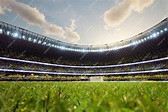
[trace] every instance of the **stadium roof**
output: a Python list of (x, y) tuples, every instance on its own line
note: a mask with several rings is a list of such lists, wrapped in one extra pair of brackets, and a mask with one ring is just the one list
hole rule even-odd
[(128, 39), (110, 44), (100, 45), (83, 45), (73, 44), (62, 42), (58, 40), (52, 39), (52, 38), (41, 35), (27, 30), (19, 27), (15, 26), (2, 22), (0, 22), (0, 32), (1, 34), (5, 34), (11, 36), (12, 36), (15, 38), (17, 38), (29, 41), (35, 43), (50, 47), (57, 48), (63, 50), (73, 51), (80, 52), (104, 52), (109, 51), (116, 50), (136, 45), (144, 42), (155, 38), (159, 36), (168, 31), (168, 18), (165, 19), (156, 25), (147, 30), (136, 35)]
[[(92, 46), (83, 46), (74, 44), (70, 44), (55, 40), (42, 35), (37, 34), (19, 27), (15, 26), (2, 22), (0, 22), (0, 34), (1, 38), (0, 41), (1, 49), (7, 49), (15, 52), (44, 57), (51, 57), (55, 59), (59, 59), (80, 61), (84, 60), (91, 61), (106, 61), (115, 60), (115, 59), (119, 60), (125, 57), (147, 56), (145, 55), (161, 52), (167, 52), (168, 48), (168, 19), (166, 18), (158, 24), (147, 30), (129, 39), (122, 41), (124, 42), (115, 43), (115, 47), (114, 48), (112, 43), (112, 45)], [(123, 46), (128, 44), (130, 46), (122, 47), (119, 46)], [(91, 51), (95, 50), (95, 52)]]

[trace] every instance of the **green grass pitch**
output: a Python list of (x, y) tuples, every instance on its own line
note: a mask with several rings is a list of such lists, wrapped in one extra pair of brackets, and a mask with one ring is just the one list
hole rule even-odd
[(0, 82), (0, 112), (59, 112), (168, 112), (168, 82)]

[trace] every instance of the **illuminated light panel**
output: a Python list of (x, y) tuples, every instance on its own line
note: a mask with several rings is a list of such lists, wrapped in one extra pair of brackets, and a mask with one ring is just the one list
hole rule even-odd
[(18, 33), (14, 33), (13, 36), (14, 37), (18, 37)]
[(148, 36), (147, 39), (150, 39), (150, 36)]
[(150, 35), (151, 40), (153, 37), (153, 35)]
[(11, 34), (9, 33), (11, 32), (7, 31), (7, 35)]
[(49, 46), (51, 46), (50, 42), (48, 45)]
[(163, 30), (160, 30), (160, 33), (163, 33)]
[(29, 41), (33, 40), (29, 37), (28, 40)]
[(153, 33), (153, 37), (157, 37), (157, 34), (155, 33)]
[(0, 28), (0, 34), (4, 33), (3, 32), (2, 28), (1, 30)]
[(46, 45), (46, 42), (41, 43), (44, 45)]
[(99, 73), (101, 72), (95, 73), (78, 73), (72, 72), (74, 73), (60, 72), (50, 72), (36, 71), (25, 70), (21, 70), (7, 69), (0, 69), (1, 72), (12, 72), (27, 73), (32, 73), (43, 74), (47, 74), (62, 75), (80, 75), (81, 76), (82, 75), (95, 76), (99, 75), (97, 76), (113, 75), (119, 75), (132, 74), (136, 74), (151, 73), (155, 73), (164, 72), (168, 72), (168, 69), (163, 69), (153, 70), (141, 71), (127, 72), (116, 72), (108, 73), (110, 72), (104, 73)]
[(80, 50), (83, 52), (87, 52), (88, 51), (84, 49)]
[(105, 49), (100, 49), (97, 51), (101, 52), (105, 51)]
[(138, 43), (134, 42), (131, 44), (135, 45)]
[(37, 39), (34, 39), (33, 42), (36, 43), (37, 41)]
[(25, 36), (22, 36), (23, 39), (25, 39)]
[(38, 44), (41, 44), (42, 41), (40, 40), (39, 39)]
[(60, 49), (65, 50), (66, 48), (64, 46), (60, 46)]

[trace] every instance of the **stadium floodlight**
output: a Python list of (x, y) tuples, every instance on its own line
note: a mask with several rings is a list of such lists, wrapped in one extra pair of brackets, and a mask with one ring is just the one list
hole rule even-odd
[(154, 38), (153, 37), (153, 35), (150, 35), (150, 39)]
[(153, 33), (153, 37), (157, 37), (157, 34), (155, 33)]
[(82, 49), (81, 52), (86, 52), (86, 50), (84, 49)]
[(78, 51), (78, 49), (73, 49), (73, 51)]
[(57, 46), (57, 48), (61, 49), (61, 46)]
[(74, 51), (70, 48), (67, 48), (67, 50), (72, 51)]
[(65, 50), (66, 48), (64, 46), (60, 46), (60, 49)]
[(136, 45), (136, 42), (132, 42), (131, 45)]
[(118, 47), (114, 47), (114, 50), (118, 50), (120, 48)]
[(100, 49), (97, 51), (101, 52), (105, 51), (105, 49)]
[(41, 43), (44, 45), (46, 45), (46, 42)]
[(50, 42), (49, 44), (48, 42), (48, 46), (51, 46)]
[(69, 48), (66, 49), (69, 51), (71, 51), (71, 49)]
[(150, 36), (148, 36), (147, 39), (150, 39)]
[(160, 30), (160, 33), (163, 33), (163, 30)]
[(139, 39), (138, 44), (141, 43), (141, 39), (140, 41)]
[(144, 42), (144, 39), (141, 39), (141, 42)]
[(7, 31), (7, 35), (11, 34), (9, 33), (11, 32)]
[(82, 50), (81, 49), (77, 49), (77, 51), (82, 52)]
[(37, 41), (37, 39), (34, 39), (33, 42), (36, 43)]
[(38, 44), (41, 44), (42, 41), (40, 40), (39, 39)]
[(0, 34), (2, 34), (3, 30), (1, 28), (0, 30)]
[(167, 31), (168, 29), (166, 28), (164, 28), (164, 31)]
[(31, 38), (29, 36), (28, 41), (31, 41)]
[(137, 45), (137, 41), (133, 42), (135, 44), (133, 45)]
[(58, 46), (56, 45), (53, 47), (58, 48)]
[(22, 36), (23, 39), (25, 39), (25, 36)]
[(18, 33), (16, 31), (13, 35), (13, 37), (18, 37)]
[(157, 35), (160, 35), (159, 31), (158, 33), (157, 31)]

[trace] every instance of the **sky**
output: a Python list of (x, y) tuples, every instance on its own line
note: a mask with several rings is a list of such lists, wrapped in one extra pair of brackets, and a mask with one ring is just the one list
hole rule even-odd
[(168, 17), (168, 0), (0, 0), (0, 21), (6, 22), (23, 28), (34, 32), (40, 34), (45, 35), (51, 38), (65, 42), (74, 44), (89, 45), (98, 45), (109, 44), (129, 38), (138, 34), (144, 31), (158, 23), (165, 18)]

